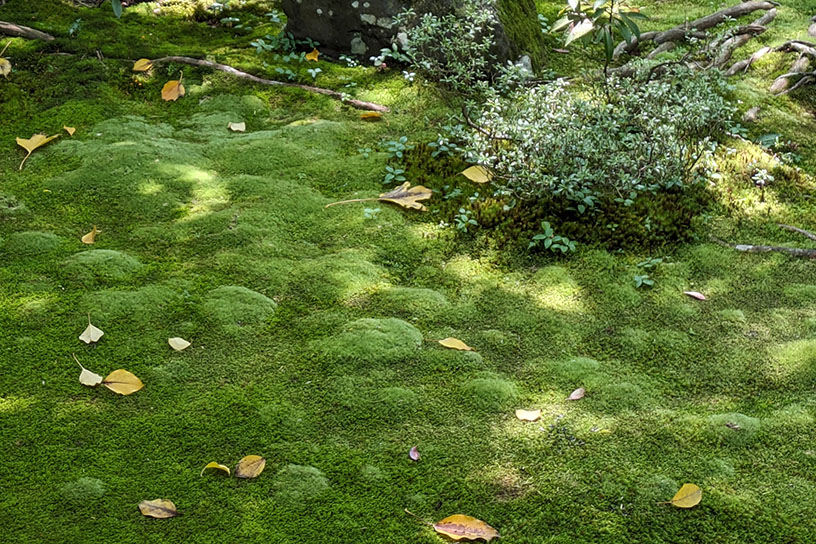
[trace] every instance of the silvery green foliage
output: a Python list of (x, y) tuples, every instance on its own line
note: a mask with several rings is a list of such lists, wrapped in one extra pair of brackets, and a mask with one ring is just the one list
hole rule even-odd
[(554, 196), (565, 197), (580, 214), (592, 209), (599, 200), (613, 200), (629, 206), (639, 194), (679, 187), (694, 181), (695, 168), (699, 161), (716, 146), (715, 137), (724, 133), (735, 110), (722, 95), (725, 87), (718, 75), (685, 70), (668, 73), (659, 80), (643, 82), (635, 78), (610, 80), (612, 101), (592, 100), (572, 91), (564, 80), (505, 93), (485, 87), (485, 100), (471, 117), (476, 129), (464, 132), (463, 148), (469, 161), (490, 168), (503, 191), (518, 198), (535, 199)]

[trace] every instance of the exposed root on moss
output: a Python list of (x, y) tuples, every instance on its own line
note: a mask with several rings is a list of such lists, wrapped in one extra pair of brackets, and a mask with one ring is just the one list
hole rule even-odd
[(37, 39), (45, 41), (53, 41), (55, 38), (51, 35), (26, 26), (19, 25), (10, 22), (0, 21), (0, 34), (10, 36), (19, 37), (27, 39)]
[(237, 69), (231, 66), (195, 58), (180, 56), (170, 56), (152, 60), (153, 65), (157, 64), (173, 62), (214, 69), (257, 83), (265, 85), (295, 88), (331, 97), (357, 109), (386, 113), (391, 110), (383, 105), (349, 98), (342, 93), (328, 89), (300, 84), (284, 82), (262, 78)]
[[(816, 259), (816, 249), (800, 248), (793, 248), (778, 246), (761, 245), (739, 244), (732, 244), (712, 236), (712, 240), (722, 246), (731, 248), (744, 253), (766, 253), (775, 252), (788, 254), (793, 257), (802, 258)], [(816, 241), (816, 234), (801, 228), (780, 224), (778, 226), (782, 229), (798, 233), (812, 240)]]

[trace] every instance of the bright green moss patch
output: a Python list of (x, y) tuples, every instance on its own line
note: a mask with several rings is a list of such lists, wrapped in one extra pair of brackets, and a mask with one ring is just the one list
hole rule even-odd
[(62, 243), (61, 239), (52, 233), (32, 231), (13, 233), (5, 242), (3, 248), (8, 255), (12, 257), (39, 255), (47, 254), (59, 248)]
[(275, 302), (262, 294), (240, 286), (222, 286), (208, 293), (202, 305), (202, 312), (229, 332), (236, 332), (244, 328), (250, 328), (261, 325), (273, 315), (277, 307)]
[(743, 445), (748, 444), (757, 439), (761, 427), (760, 420), (757, 418), (738, 413), (727, 413), (713, 415), (708, 418), (708, 422), (707, 431), (710, 439), (719, 444), (736, 445)]
[(135, 258), (125, 253), (115, 250), (95, 249), (76, 253), (64, 261), (60, 269), (61, 276), (68, 282), (86, 287), (92, 287), (122, 282), (133, 277), (142, 267), (141, 263)]
[(416, 355), (422, 344), (423, 338), (421, 332), (414, 326), (402, 320), (394, 318), (380, 319), (366, 318), (351, 322), (343, 327), (343, 331), (327, 343), (327, 355), (333, 359), (366, 364), (383, 362), (390, 363), (396, 363)]
[(274, 478), (273, 491), (275, 500), (284, 506), (295, 507), (317, 498), (326, 493), (330, 487), (328, 479), (320, 470), (312, 466), (306, 466), (294, 464), (289, 464), (278, 471)]
[(64, 484), (60, 490), (62, 497), (67, 501), (75, 505), (84, 506), (90, 501), (95, 501), (103, 497), (107, 491), (104, 482), (98, 478), (82, 477), (77, 480)]
[(496, 378), (476, 378), (466, 383), (462, 389), (463, 401), (479, 410), (490, 412), (494, 412), (509, 408), (515, 401), (518, 397), (518, 390), (515, 384), (507, 380)]
[(164, 286), (153, 286), (153, 285), (130, 291), (108, 290), (91, 293), (83, 297), (82, 304), (84, 312), (93, 315), (94, 319), (111, 322), (116, 321), (128, 321), (145, 326), (152, 321), (160, 321), (174, 305), (179, 304), (182, 298), (180, 294), (171, 288)]
[(432, 317), (451, 305), (441, 292), (430, 289), (403, 287), (392, 287), (377, 293), (373, 296), (377, 308), (384, 312), (394, 315), (422, 318)]

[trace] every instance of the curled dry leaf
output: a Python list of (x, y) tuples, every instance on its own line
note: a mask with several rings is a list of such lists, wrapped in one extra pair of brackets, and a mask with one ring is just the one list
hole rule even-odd
[(676, 507), (683, 508), (691, 508), (700, 503), (702, 495), (702, 490), (697, 485), (689, 483), (685, 483), (669, 502), (669, 503)]
[(423, 211), (427, 211), (426, 207), (418, 201), (430, 199), (433, 195), (433, 191), (421, 185), (410, 188), (410, 182), (405, 182), (400, 186), (387, 193), (382, 194), (376, 198), (352, 199), (331, 203), (325, 206), (326, 208), (340, 204), (374, 201), (391, 202), (406, 208), (417, 209)]
[(585, 395), (585, 389), (582, 387), (575, 390), (568, 396), (567, 400), (573, 401), (582, 399)]
[(94, 387), (100, 384), (103, 380), (102, 376), (94, 373), (85, 368), (79, 361), (75, 355), (73, 355), (75, 360), (82, 370), (79, 379), (80, 383), (87, 386)]
[(231, 473), (230, 469), (226, 466), (215, 462), (210, 462), (203, 468), (200, 475), (203, 476), (204, 472), (208, 469), (212, 468), (220, 470), (224, 472), (229, 476)]
[(33, 152), (35, 150), (60, 136), (59, 134), (48, 137), (44, 134), (34, 134), (31, 138), (25, 139), (17, 137), (16, 140), (17, 144), (24, 148), (28, 152), (22, 161), (18, 170), (22, 170), (24, 164), (28, 158)]
[(149, 59), (143, 58), (136, 61), (133, 66), (132, 70), (138, 72), (142, 72), (150, 70), (152, 67), (152, 61)]
[(470, 516), (458, 514), (448, 517), (434, 524), (433, 527), (436, 532), (457, 541), (462, 540), (477, 540), (481, 539), (490, 542), (491, 540), (500, 536), (497, 530), (486, 523)]
[(74, 127), (64, 126), (63, 125), (63, 129), (70, 135), (68, 136), (73, 136), (76, 130)]
[(179, 337), (168, 338), (168, 343), (173, 350), (177, 351), (182, 351), (192, 344), (188, 341)]
[(482, 184), (487, 183), (493, 178), (492, 174), (489, 170), (484, 167), (476, 165), (478, 166), (472, 166), (463, 171), (462, 174), (463, 175), (470, 180), (476, 183)]
[(104, 378), (102, 384), (112, 391), (122, 395), (129, 395), (138, 391), (145, 386), (138, 377), (123, 369), (117, 369)]
[(266, 461), (263, 457), (256, 455), (249, 455), (241, 459), (235, 469), (235, 477), (240, 478), (256, 478), (264, 470)]
[(5, 58), (0, 58), (0, 74), (7, 78), (8, 74), (10, 74), (12, 69), (11, 63)]
[(474, 349), (466, 344), (462, 341), (456, 338), (449, 337), (442, 340), (439, 340), (438, 343), (447, 348), (452, 349), (466, 351), (474, 351)]
[(409, 458), (414, 461), (418, 461), (419, 460), (421, 456), (416, 446), (413, 446), (409, 451)]
[(541, 416), (541, 410), (531, 410), (531, 411), (520, 409), (515, 410), (516, 417), (520, 420), (532, 422), (538, 420)]
[(162, 519), (171, 518), (177, 516), (178, 512), (175, 505), (172, 501), (165, 499), (156, 499), (152, 500), (146, 500), (139, 503), (139, 510), (144, 516)]
[(698, 300), (706, 300), (706, 297), (702, 293), (694, 291), (684, 291), (684, 295), (685, 294), (690, 297), (694, 298)]
[(245, 122), (236, 123), (232, 122), (231, 121), (228, 125), (228, 129), (234, 132), (245, 132), (246, 128), (246, 126)]
[(96, 235), (103, 231), (97, 229), (96, 225), (94, 225), (91, 231), (86, 234), (82, 236), (81, 241), (85, 244), (95, 244)]
[(81, 335), (80, 334), (79, 339), (87, 344), (96, 343), (104, 334), (104, 332), (96, 327), (91, 323), (90, 316), (88, 316), (88, 325)]
[(372, 122), (376, 122), (382, 120), (383, 116), (381, 112), (376, 112), (370, 111), (372, 112), (365, 112), (360, 115), (360, 119), (364, 121)]
[(313, 48), (313, 51), (305, 55), (306, 60), (310, 61), (317, 62), (319, 57), (320, 53), (317, 48)]
[(184, 96), (186, 91), (182, 83), (183, 73), (179, 80), (172, 80), (167, 82), (162, 88), (161, 93), (163, 100), (168, 101), (176, 101), (180, 97)]

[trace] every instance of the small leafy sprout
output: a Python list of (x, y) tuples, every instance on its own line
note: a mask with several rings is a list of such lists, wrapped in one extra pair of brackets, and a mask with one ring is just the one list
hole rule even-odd
[(279, 67), (275, 69), (276, 73), (287, 77), (287, 79), (291, 81), (295, 79), (296, 78), (296, 74), (290, 69), (286, 69), (280, 68)]
[(347, 67), (355, 67), (359, 66), (359, 62), (355, 59), (346, 55), (341, 55), (338, 59), (346, 63)]
[(280, 12), (276, 11), (278, 10), (273, 10), (273, 11), (266, 13), (264, 16), (268, 18), (270, 23), (277, 24), (281, 23)]
[(364, 208), (364, 218), (367, 219), (374, 219), (378, 216), (381, 211), (381, 208), (377, 207), (379, 208)]
[(406, 143), (408, 140), (406, 136), (402, 136), (397, 140), (393, 140), (385, 143), (388, 154), (390, 159), (397, 158), (402, 159), (404, 156), (404, 152), (409, 150), (414, 149), (414, 145)]
[(458, 214), (454, 216), (454, 220), (456, 229), (463, 233), (467, 233), (470, 225), (474, 227), (478, 226), (477, 221), (471, 217), (473, 211), (460, 208)]
[(576, 248), (575, 242), (563, 236), (555, 235), (554, 231), (549, 222), (545, 221), (540, 224), (544, 232), (534, 236), (528, 246), (528, 250), (537, 247), (543, 243), (544, 248), (554, 252), (561, 251), (561, 253), (574, 252)]
[(404, 79), (410, 83), (413, 83), (415, 80), (416, 74), (415, 72), (403, 71), (403, 75)]
[(81, 27), (82, 23), (82, 19), (78, 18), (69, 26), (68, 30), (68, 34), (70, 38), (76, 37)]
[(395, 167), (390, 166), (386, 166), (386, 173), (382, 183), (385, 184), (389, 184), (395, 182), (401, 183), (407, 180), (404, 175), (405, 170)]
[(357, 149), (358, 153), (362, 155), (365, 158), (369, 158), (371, 153), (374, 151), (370, 148), (366, 147), (367, 148), (359, 148)]
[(319, 68), (314, 68), (312, 69), (308, 69), (307, 72), (311, 75), (312, 79), (316, 79), (317, 75), (323, 71)]
[(636, 288), (640, 288), (646, 286), (651, 288), (654, 284), (654, 280), (650, 278), (648, 274), (641, 274), (639, 275), (635, 275), (634, 278)]

